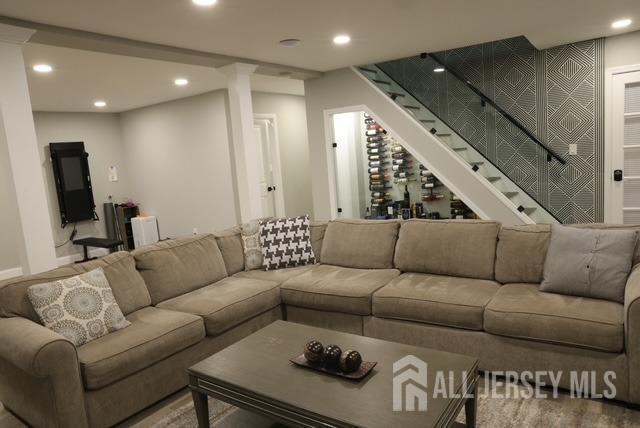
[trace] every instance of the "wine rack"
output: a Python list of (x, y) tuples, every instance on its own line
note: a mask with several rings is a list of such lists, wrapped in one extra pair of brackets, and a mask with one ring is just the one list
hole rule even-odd
[(370, 194), (369, 204), (366, 208), (366, 217), (372, 219), (407, 218), (428, 218), (432, 219), (457, 218), (475, 218), (475, 214), (455, 195), (424, 165), (419, 162), (371, 116), (365, 113), (364, 115), (367, 167), (366, 171)]
[(371, 218), (386, 218), (388, 211), (387, 207), (393, 203), (391, 199), (388, 191), (391, 187), (389, 182), (391, 177), (387, 131), (369, 115), (365, 113), (364, 120), (366, 129), (365, 133), (368, 167), (369, 191), (371, 192), (370, 205), (367, 209), (367, 216)]

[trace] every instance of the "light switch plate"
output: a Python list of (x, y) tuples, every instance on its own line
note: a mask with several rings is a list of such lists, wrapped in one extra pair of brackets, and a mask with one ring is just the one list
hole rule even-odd
[(111, 166), (110, 165), (108, 174), (110, 183), (111, 182), (117, 182), (118, 180), (118, 176), (117, 169), (115, 166)]
[(573, 143), (574, 144), (569, 144), (569, 155), (577, 155), (577, 144)]

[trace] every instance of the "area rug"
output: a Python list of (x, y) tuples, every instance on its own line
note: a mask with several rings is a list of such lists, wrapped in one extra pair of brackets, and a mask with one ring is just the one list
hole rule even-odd
[[(640, 427), (640, 411), (634, 410), (616, 402), (572, 398), (565, 394), (561, 394), (556, 398), (493, 398), (484, 393), (487, 389), (483, 387), (479, 391), (477, 425), (483, 428), (564, 427), (623, 428)], [(250, 428), (272, 428), (281, 426), (261, 416), (244, 411), (214, 399), (209, 399), (209, 405), (211, 426), (217, 428), (245, 427)], [(198, 426), (192, 403), (188, 402), (175, 410), (152, 426), (157, 427), (166, 427), (191, 428)], [(456, 421), (464, 423), (464, 410)]]

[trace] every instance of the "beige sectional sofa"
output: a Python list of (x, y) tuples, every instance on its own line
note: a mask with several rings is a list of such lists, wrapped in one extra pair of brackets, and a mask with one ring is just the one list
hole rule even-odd
[[(245, 271), (240, 230), (236, 227), (223, 232), (166, 241), (128, 253), (119, 252), (97, 260), (0, 283), (0, 402), (32, 426), (111, 426), (185, 386), (187, 367), (280, 318), (292, 321), (396, 341), (478, 356), (482, 369), (494, 371), (581, 370), (596, 372), (596, 393), (604, 388), (602, 373), (613, 369), (618, 399), (640, 405), (640, 269), (634, 270), (628, 281), (624, 304), (538, 291), (550, 236), (549, 225), (503, 226), (491, 221), (376, 221), (340, 220), (311, 224), (312, 245), (321, 264), (273, 271)], [(25, 293), (30, 285), (68, 277), (102, 266), (130, 326), (76, 348), (64, 338), (40, 325)], [(569, 388), (569, 376), (561, 380), (562, 387)], [(600, 225), (587, 225), (582, 227), (615, 227)], [(638, 249), (634, 263), (640, 262)]]

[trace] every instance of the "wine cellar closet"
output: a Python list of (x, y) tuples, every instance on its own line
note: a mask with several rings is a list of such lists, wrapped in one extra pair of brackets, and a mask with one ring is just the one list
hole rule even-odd
[(416, 160), (396, 138), (391, 135), (377, 122), (375, 118), (364, 112), (351, 112), (332, 115), (333, 129), (338, 217), (343, 218), (387, 219), (396, 218), (406, 219), (413, 218), (436, 219), (462, 219), (477, 218), (472, 210), (443, 184), (428, 168)]

